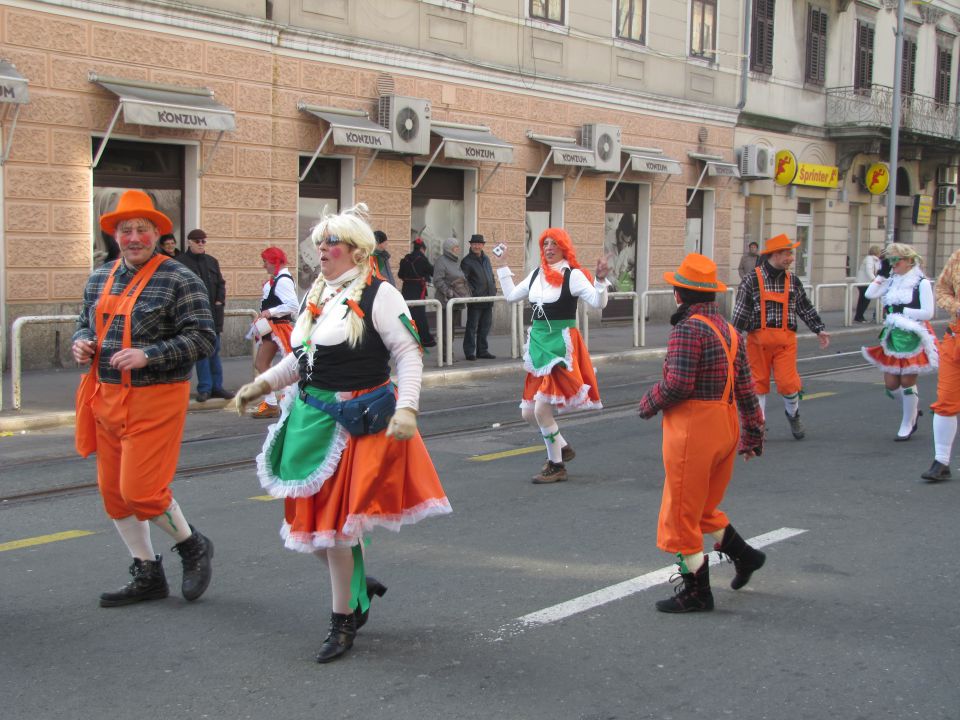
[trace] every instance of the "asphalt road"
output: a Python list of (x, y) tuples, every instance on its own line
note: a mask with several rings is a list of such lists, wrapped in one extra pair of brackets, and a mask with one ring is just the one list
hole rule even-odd
[[(956, 613), (960, 580), (947, 550), (952, 546), (960, 481), (927, 487), (914, 481), (932, 458), (929, 414), (910, 443), (893, 443), (900, 409), (883, 395), (877, 372), (858, 370), (819, 374), (858, 363), (856, 356), (832, 355), (804, 361), (806, 441), (793, 441), (776, 399), (769, 403), (770, 430), (763, 458), (739, 464), (724, 507), (742, 535), (772, 537), (766, 566), (739, 592), (730, 591), (731, 565), (712, 567), (716, 611), (685, 616), (662, 615), (652, 605), (672, 591), (662, 580), (671, 560), (654, 546), (662, 475), (659, 422), (636, 419), (632, 405), (659, 371), (657, 362), (603, 366), (599, 377), (607, 410), (563, 420), (560, 427), (578, 452), (567, 483), (536, 487), (528, 481), (543, 461), (536, 434), (516, 423), (519, 379), (426, 391), (422, 426), (455, 514), (372, 537), (368, 569), (390, 587), (346, 658), (324, 667), (312, 662), (330, 614), (326, 569), (313, 558), (283, 550), (278, 535), (282, 503), (263, 499), (250, 463), (262, 425), (224, 413), (191, 414), (181, 466), (209, 469), (177, 480), (174, 491), (189, 519), (216, 542), (215, 579), (206, 596), (189, 606), (180, 597), (107, 611), (96, 606), (99, 592), (122, 585), (128, 560), (94, 493), (84, 490), (0, 503), (0, 691), (4, 719), (178, 717), (201, 718), (674, 718), (960, 718), (960, 625)], [(90, 483), (94, 465), (71, 458), (68, 432), (50, 431), (4, 440), (0, 495)], [(155, 531), (174, 588), (180, 582), (177, 558)], [(69, 531), (93, 534), (23, 547), (17, 541)], [(935, 394), (932, 378), (920, 382), (923, 405)], [(236, 462), (228, 472), (209, 467)]]

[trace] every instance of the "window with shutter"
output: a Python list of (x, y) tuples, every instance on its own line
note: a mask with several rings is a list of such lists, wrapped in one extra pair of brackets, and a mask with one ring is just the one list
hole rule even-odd
[(904, 94), (913, 94), (915, 90), (916, 60), (917, 56), (917, 44), (915, 39), (911, 38), (904, 38), (903, 53), (902, 59), (901, 92)]
[(775, 0), (756, 0), (753, 9), (751, 47), (751, 69), (756, 72), (767, 73), (772, 73), (773, 65), (773, 51)]
[(943, 48), (938, 48), (937, 53), (937, 74), (935, 88), (935, 99), (938, 104), (945, 105), (950, 102), (950, 93), (952, 58), (952, 52)]
[(854, 87), (860, 91), (869, 93), (872, 84), (874, 43), (875, 31), (873, 25), (857, 20), (856, 50), (854, 76)]
[(808, 83), (822, 86), (825, 82), (827, 23), (827, 10), (811, 6), (808, 13), (808, 24), (806, 54), (806, 66), (805, 79)]

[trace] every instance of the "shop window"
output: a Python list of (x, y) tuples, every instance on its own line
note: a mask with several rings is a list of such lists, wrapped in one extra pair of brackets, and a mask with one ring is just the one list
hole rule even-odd
[[(461, 254), (465, 248), (464, 237), (464, 174), (462, 170), (438, 167), (431, 167), (413, 190), (411, 214), (411, 242), (418, 237), (423, 239), (427, 256), (432, 264), (442, 253), (443, 241), (452, 237), (460, 240)], [(422, 167), (414, 166), (412, 176), (414, 182), (423, 171)]]
[[(541, 178), (531, 195), (526, 198), (525, 225), (525, 256), (524, 267), (525, 275), (533, 271), (540, 263), (539, 237), (547, 229), (554, 226), (552, 208), (553, 189), (554, 181)], [(530, 176), (526, 180), (526, 192), (530, 192), (534, 179)]]
[[(93, 220), (92, 251), (94, 268), (118, 254), (114, 239), (105, 237), (100, 230), (99, 221), (101, 216), (115, 209), (122, 193), (129, 189), (143, 189), (151, 198), (156, 208), (169, 217), (173, 224), (173, 232), (181, 249), (183, 245), (184, 185), (185, 152), (183, 146), (171, 144), (147, 143), (110, 139), (93, 174)], [(100, 138), (92, 138), (92, 153), (99, 147)]]
[[(637, 226), (639, 202), (639, 188), (636, 184), (620, 183), (605, 205), (604, 252), (610, 264), (610, 277), (617, 291), (634, 291), (636, 287), (637, 265), (637, 247), (638, 233)], [(613, 183), (607, 182), (607, 195), (613, 188)]]
[[(319, 255), (309, 236), (312, 229), (325, 214), (337, 213), (340, 209), (341, 185), (341, 160), (318, 158), (299, 187), (297, 280), (299, 289), (302, 295), (308, 291), (319, 272)], [(298, 174), (302, 175), (309, 161), (309, 157), (300, 157)]]

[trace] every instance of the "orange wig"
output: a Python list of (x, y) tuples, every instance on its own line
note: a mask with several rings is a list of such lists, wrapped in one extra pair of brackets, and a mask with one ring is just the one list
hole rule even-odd
[(591, 283), (594, 281), (591, 273), (581, 266), (577, 259), (570, 235), (563, 228), (549, 228), (542, 233), (539, 239), (539, 244), (541, 255), (541, 271), (550, 286), (558, 287), (562, 285), (563, 279), (562, 273), (549, 267), (545, 259), (543, 252), (544, 241), (548, 238), (552, 239), (559, 247), (564, 257), (572, 268), (580, 269)]

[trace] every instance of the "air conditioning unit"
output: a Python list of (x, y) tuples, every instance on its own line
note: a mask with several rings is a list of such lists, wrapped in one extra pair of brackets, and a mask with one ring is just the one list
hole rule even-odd
[(764, 146), (751, 144), (742, 146), (739, 150), (739, 168), (741, 177), (750, 178), (769, 178), (774, 176), (774, 154), (771, 149)]
[(958, 167), (954, 166), (939, 166), (937, 170), (937, 181), (938, 185), (956, 185), (958, 181)]
[(593, 169), (598, 171), (617, 172), (621, 171), (621, 138), (622, 132), (619, 126), (603, 124), (587, 124), (582, 127), (582, 145), (595, 152), (596, 163)]
[(426, 99), (405, 97), (394, 95), (384, 95), (379, 98), (378, 123), (391, 131), (392, 147), (394, 152), (416, 155), (424, 155), (430, 153), (430, 131), (431, 109), (430, 101)]
[(937, 207), (955, 207), (957, 204), (957, 185), (940, 185), (937, 190), (937, 194), (936, 203)]

